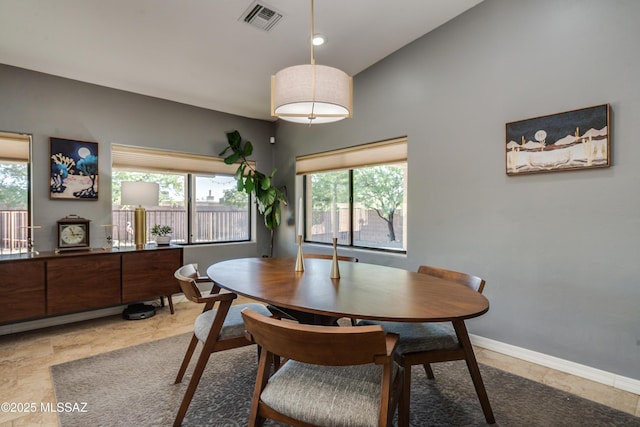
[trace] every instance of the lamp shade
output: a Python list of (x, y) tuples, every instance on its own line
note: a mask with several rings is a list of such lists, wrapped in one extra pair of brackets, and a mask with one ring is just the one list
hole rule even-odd
[(284, 120), (299, 123), (307, 123), (311, 124), (335, 122), (351, 116), (352, 110), (352, 78), (341, 70), (331, 67), (313, 64), (306, 64), (289, 67), (281, 70), (272, 77), (272, 114)]
[(142, 182), (121, 182), (121, 204), (124, 205), (158, 206), (159, 202), (159, 183)]

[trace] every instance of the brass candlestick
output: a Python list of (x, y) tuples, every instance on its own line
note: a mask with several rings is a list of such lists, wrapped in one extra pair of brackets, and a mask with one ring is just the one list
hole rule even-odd
[(300, 272), (304, 271), (304, 261), (302, 249), (302, 235), (298, 235), (297, 238), (297, 243), (298, 247), (297, 256), (296, 260), (295, 271), (300, 271)]
[(333, 240), (333, 261), (332, 263), (331, 276), (329, 276), (333, 279), (339, 279), (340, 277), (339, 266), (337, 256), (337, 238), (335, 237), (331, 240)]

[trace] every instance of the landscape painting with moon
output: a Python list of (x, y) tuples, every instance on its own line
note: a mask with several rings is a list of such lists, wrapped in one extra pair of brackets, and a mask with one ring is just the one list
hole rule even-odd
[(513, 175), (553, 171), (608, 167), (610, 166), (610, 139), (609, 104), (585, 108), (529, 119), (506, 123), (506, 175)]
[(77, 141), (51, 137), (50, 142), (50, 157), (51, 161), (50, 182), (50, 199), (89, 200), (98, 200), (98, 143), (92, 142)]

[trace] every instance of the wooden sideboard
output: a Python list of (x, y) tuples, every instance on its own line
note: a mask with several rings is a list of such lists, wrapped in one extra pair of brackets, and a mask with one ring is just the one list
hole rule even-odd
[(154, 249), (111, 251), (96, 249), (89, 251), (78, 251), (56, 254), (52, 252), (29, 256), (25, 255), (0, 258), (0, 324), (16, 322), (113, 306), (167, 296), (180, 292), (180, 288), (173, 274), (183, 263), (183, 247), (161, 247)]

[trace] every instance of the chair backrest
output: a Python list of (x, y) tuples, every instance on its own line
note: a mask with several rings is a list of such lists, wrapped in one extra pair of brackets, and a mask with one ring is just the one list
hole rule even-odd
[(418, 270), (418, 273), (426, 274), (432, 276), (456, 282), (465, 285), (474, 290), (482, 294), (485, 284), (485, 280), (479, 277), (451, 270), (448, 270), (431, 266), (421, 265)]
[(193, 264), (186, 264), (174, 272), (174, 277), (178, 280), (180, 287), (186, 298), (194, 302), (201, 302), (202, 295), (197, 285), (198, 272), (196, 266)]
[[(327, 254), (312, 254), (314, 253), (308, 254), (307, 253), (303, 254), (304, 258), (328, 259), (333, 259), (333, 255)], [(354, 262), (358, 262), (359, 260), (357, 257), (343, 256), (338, 255), (337, 258), (338, 260), (343, 261)]]
[(384, 358), (388, 359), (397, 341), (397, 335), (387, 336), (381, 326), (377, 325), (368, 326), (346, 327), (324, 326), (301, 324), (279, 320), (259, 314), (246, 308), (241, 311), (249, 339), (257, 344), (264, 350), (284, 358), (317, 365), (334, 366), (359, 365), (371, 363), (385, 363)]

